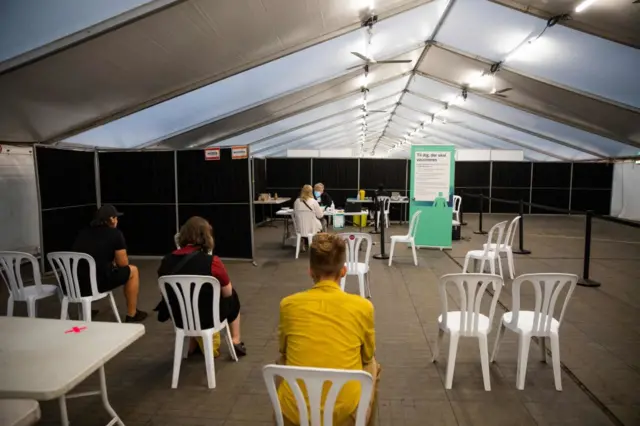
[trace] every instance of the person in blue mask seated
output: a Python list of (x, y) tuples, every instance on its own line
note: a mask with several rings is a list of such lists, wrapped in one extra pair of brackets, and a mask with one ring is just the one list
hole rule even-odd
[[(314, 197), (323, 210), (325, 210), (332, 207), (333, 201), (329, 194), (325, 192), (325, 186), (321, 183), (316, 183), (314, 186)], [(327, 221), (326, 217), (321, 219), (322, 227), (322, 231), (326, 233), (327, 227)]]

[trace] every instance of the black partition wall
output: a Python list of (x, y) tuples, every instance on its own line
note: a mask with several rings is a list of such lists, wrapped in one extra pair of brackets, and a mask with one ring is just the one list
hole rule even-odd
[(571, 184), (571, 208), (579, 211), (592, 210), (600, 214), (610, 214), (610, 210), (612, 187), (614, 165), (605, 163), (574, 163), (573, 166)]
[[(389, 193), (398, 192), (403, 196), (408, 196), (408, 192), (410, 187), (409, 170), (409, 161), (401, 159), (360, 159), (360, 188), (365, 190), (365, 196), (372, 196), (381, 183)], [(394, 221), (407, 219), (409, 209), (397, 204), (392, 204), (390, 212), (390, 220)]]
[[(490, 197), (491, 189), (491, 162), (456, 162), (455, 167), (455, 194), (460, 195), (464, 193), (475, 194), (482, 194)], [(466, 197), (462, 196), (462, 211), (467, 212), (476, 213), (480, 212), (481, 203), (479, 198)], [(490, 202), (482, 202), (483, 212), (489, 212)]]
[(311, 159), (293, 158), (270, 158), (266, 160), (266, 172), (267, 192), (273, 196), (277, 193), (279, 197), (289, 197), (295, 200), (299, 195), (301, 189), (304, 184), (312, 184), (311, 165)]
[[(493, 162), (491, 169), (491, 198), (510, 200), (522, 200), (529, 203), (531, 190), (531, 171), (532, 163), (528, 162)], [(518, 205), (492, 200), (489, 208), (492, 213), (518, 213), (520, 209)], [(528, 207), (524, 212), (528, 211)]]
[(341, 158), (337, 159), (323, 158), (319, 158), (312, 161), (312, 180), (311, 185), (317, 183), (321, 183), (325, 186), (325, 190), (331, 197), (336, 207), (341, 208), (345, 207), (347, 198), (353, 198), (357, 196), (358, 190), (358, 159), (347, 159)]
[[(253, 193), (254, 200), (262, 193), (267, 193), (266, 159), (260, 158), (253, 158), (251, 161), (252, 165)], [(254, 209), (254, 223), (262, 223), (265, 219), (262, 209)]]
[[(35, 151), (41, 214), (41, 221), (42, 243), (41, 252), (44, 258), (48, 253), (56, 251), (69, 251), (76, 236), (80, 230), (89, 225), (97, 206), (95, 174), (95, 152), (57, 149), (40, 147), (36, 147)], [(47, 271), (50, 265), (44, 261)]]

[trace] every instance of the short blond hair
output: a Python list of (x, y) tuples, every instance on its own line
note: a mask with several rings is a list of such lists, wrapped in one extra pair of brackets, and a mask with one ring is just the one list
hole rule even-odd
[(307, 184), (302, 187), (300, 194), (300, 199), (305, 200), (312, 199), (313, 197), (313, 190), (311, 186), (312, 185)]
[(313, 279), (317, 281), (323, 278), (333, 277), (338, 278), (346, 261), (346, 243), (340, 236), (326, 233), (320, 233), (315, 235), (310, 246), (310, 268)]
[(316, 183), (314, 186), (314, 190), (319, 190), (324, 191), (324, 187), (325, 188), (323, 184), (321, 183)]

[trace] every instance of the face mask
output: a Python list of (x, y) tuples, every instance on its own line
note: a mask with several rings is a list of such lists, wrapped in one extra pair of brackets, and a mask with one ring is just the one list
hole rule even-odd
[(319, 197), (321, 196), (321, 192), (317, 191), (314, 191), (314, 193), (315, 197)]

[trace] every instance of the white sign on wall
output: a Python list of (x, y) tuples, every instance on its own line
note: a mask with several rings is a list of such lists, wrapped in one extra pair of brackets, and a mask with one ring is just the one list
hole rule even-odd
[(441, 152), (417, 151), (413, 162), (414, 166), (414, 185), (415, 183), (414, 196), (416, 201), (434, 201), (436, 197), (441, 196), (448, 197), (450, 185), (451, 165), (451, 152)]

